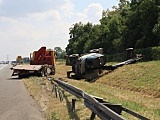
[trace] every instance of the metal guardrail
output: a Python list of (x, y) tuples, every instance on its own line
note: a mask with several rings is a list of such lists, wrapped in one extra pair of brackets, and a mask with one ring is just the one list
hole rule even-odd
[[(114, 104), (104, 101), (103, 98), (101, 98), (94, 96), (90, 95), (86, 93), (82, 90), (65, 82), (60, 80), (56, 80), (53, 78), (48, 78), (48, 80), (50, 80), (53, 85), (53, 89), (52, 91), (54, 92), (56, 97), (57, 97), (57, 92), (59, 93), (60, 101), (62, 101), (63, 100), (62, 93), (60, 89), (58, 89), (58, 86), (62, 88), (66, 91), (79, 98), (83, 98), (84, 100), (84, 105), (89, 108), (92, 112), (90, 119), (90, 120), (94, 120), (95, 116), (97, 115), (100, 119), (105, 120), (125, 120), (125, 118), (123, 118), (121, 114), (122, 112), (123, 111), (133, 116), (142, 120), (149, 120), (149, 119), (134, 112), (122, 106), (123, 105)], [(72, 110), (75, 110), (75, 99), (72, 99)]]

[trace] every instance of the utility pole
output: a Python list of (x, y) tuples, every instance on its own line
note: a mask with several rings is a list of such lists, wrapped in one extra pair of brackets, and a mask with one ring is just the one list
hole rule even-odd
[(7, 61), (6, 61), (8, 64), (9, 60), (9, 55), (7, 53)]

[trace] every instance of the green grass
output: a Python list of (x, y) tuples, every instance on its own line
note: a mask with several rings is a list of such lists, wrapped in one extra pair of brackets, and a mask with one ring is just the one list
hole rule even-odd
[(66, 62), (66, 60), (64, 59), (56, 59), (56, 62)]
[[(159, 120), (160, 116), (158, 113), (159, 113), (160, 103), (159, 98), (156, 98), (149, 96), (144, 95), (138, 92), (131, 91), (117, 88), (102, 84), (96, 83), (92, 83), (92, 84), (82, 81), (68, 81), (75, 86), (76, 86), (82, 89), (89, 94), (96, 96), (101, 97), (106, 101), (110, 102), (114, 104), (120, 104), (125, 107), (133, 111), (151, 119), (158, 120)], [(123, 116), (128, 119), (136, 119), (129, 115), (125, 113), (124, 112)]]
[[(160, 118), (160, 65), (160, 61), (153, 61), (149, 62), (145, 62), (128, 65), (121, 67), (102, 77), (98, 79), (92, 83), (87, 82), (84, 80), (74, 80), (66, 78), (66, 70), (70, 70), (70, 68), (65, 66), (64, 62), (56, 66), (56, 73), (53, 77), (57, 78), (60, 77), (64, 79), (69, 83), (81, 89), (87, 93), (91, 95), (97, 96), (102, 98), (106, 101), (110, 102), (114, 104), (121, 104), (125, 107), (138, 113), (150, 119), (155, 120), (159, 120)], [(71, 100), (75, 97), (66, 92), (64, 94), (64, 101), (60, 102), (58, 98), (54, 98), (53, 93), (51, 96), (51, 91), (52, 87), (49, 81), (45, 80), (44, 78), (38, 77), (33, 77), (25, 80), (24, 81), (31, 94), (44, 109), (45, 107), (45, 113), (48, 120), (57, 119), (61, 120), (64, 119), (70, 120), (71, 119), (90, 119), (91, 111), (86, 108), (83, 103), (83, 100), (78, 100), (76, 103), (76, 112), (71, 112)], [(130, 120), (131, 119), (136, 119), (125, 113), (123, 113), (123, 117)], [(96, 119), (100, 119), (97, 116)], [(42, 99), (42, 95), (44, 99)]]
[[(159, 111), (160, 107), (160, 61), (152, 61), (150, 62), (145, 62), (128, 65), (123, 66), (100, 78), (93, 83), (89, 83), (82, 81), (68, 81), (72, 84), (82, 89), (88, 93), (97, 96), (101, 97), (108, 101), (112, 103), (118, 104), (122, 104), (123, 106), (132, 110), (138, 113), (151, 119), (157, 120), (160, 119)], [(124, 114), (125, 117), (129, 119), (134, 119), (127, 116), (129, 115)]]
[(96, 81), (97, 82), (103, 83), (111, 86), (115, 86), (120, 88), (122, 89), (126, 89), (134, 91), (141, 92), (145, 94), (152, 95), (155, 97), (160, 97), (160, 61), (152, 61), (150, 62), (146, 62), (134, 64), (128, 65), (126, 65), (117, 69), (109, 74), (103, 77)]

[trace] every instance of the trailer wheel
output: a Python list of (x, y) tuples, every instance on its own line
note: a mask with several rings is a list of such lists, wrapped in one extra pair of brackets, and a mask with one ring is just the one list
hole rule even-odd
[(55, 68), (51, 68), (51, 75), (55, 75)]
[(47, 67), (45, 67), (45, 76), (47, 76), (51, 74), (51, 68)]
[(21, 79), (25, 76), (22, 75), (18, 75), (18, 78)]
[(46, 70), (42, 69), (40, 71), (40, 76), (44, 77), (45, 75), (45, 71)]

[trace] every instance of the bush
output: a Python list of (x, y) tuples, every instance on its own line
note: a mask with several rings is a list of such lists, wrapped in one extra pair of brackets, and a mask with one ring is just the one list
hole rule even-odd
[(123, 53), (119, 53), (115, 54), (105, 55), (105, 59), (107, 59), (104, 61), (111, 62), (115, 62), (124, 61), (125, 59), (126, 53), (124, 51)]
[[(133, 52), (136, 54), (142, 54), (143, 56), (142, 62), (143, 61), (149, 61), (156, 60), (160, 60), (160, 46), (156, 46), (158, 47), (152, 47), (140, 49), (137, 49)], [(119, 53), (115, 54), (105, 55), (106, 62), (118, 62), (127, 60), (127, 56), (126, 58), (127, 53), (125, 52), (121, 53)]]
[(144, 55), (143, 56), (143, 61), (149, 61), (156, 60), (160, 60), (160, 46), (156, 46), (158, 47), (152, 47), (148, 48), (140, 49), (135, 50), (136, 53)]

